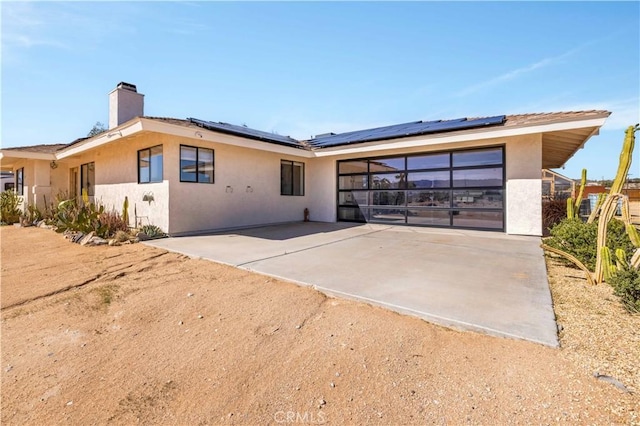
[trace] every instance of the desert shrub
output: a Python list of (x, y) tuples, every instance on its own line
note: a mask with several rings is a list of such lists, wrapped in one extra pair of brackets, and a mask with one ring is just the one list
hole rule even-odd
[(125, 222), (117, 211), (104, 211), (99, 218), (100, 222), (107, 228), (106, 233), (107, 236), (111, 236), (115, 235), (118, 231), (128, 232), (128, 224)]
[(30, 224), (34, 224), (44, 219), (44, 215), (42, 211), (34, 204), (29, 204), (27, 207), (27, 211), (23, 215), (23, 219)]
[(19, 222), (21, 213), (22, 213), (18, 206), (20, 205), (20, 199), (16, 192), (12, 190), (8, 190), (0, 193), (0, 221), (6, 224), (10, 224)]
[[(597, 230), (598, 226), (597, 222), (589, 224), (579, 219), (573, 218), (571, 219), (565, 219), (551, 228), (550, 232), (551, 237), (544, 241), (549, 246), (562, 250), (576, 257), (591, 271), (595, 270), (597, 245)], [(621, 221), (613, 219), (609, 223), (607, 229), (607, 240), (606, 244), (614, 253), (616, 249), (622, 249), (627, 253), (634, 253), (634, 248), (626, 232), (624, 225)], [(568, 266), (574, 264), (567, 262)]]
[(620, 297), (623, 304), (629, 312), (640, 312), (640, 270), (633, 268), (625, 268), (625, 269), (618, 271), (608, 280), (610, 285), (614, 288), (615, 294)]
[(119, 230), (115, 233), (114, 239), (118, 242), (122, 243), (123, 242), (129, 241), (131, 238), (130, 234), (127, 231)]
[(555, 200), (544, 201), (542, 204), (543, 230), (545, 235), (549, 235), (549, 230), (555, 225), (560, 222), (567, 217), (567, 204), (566, 199), (553, 199)]
[(140, 232), (141, 232), (151, 238), (160, 238), (165, 236), (166, 235), (158, 226), (149, 224), (150, 225), (145, 225), (140, 228)]
[(84, 193), (82, 203), (78, 203), (73, 199), (65, 200), (58, 204), (57, 210), (54, 216), (54, 220), (57, 232), (76, 231), (84, 233), (95, 232), (96, 235), (104, 238), (108, 238), (108, 229), (106, 225), (102, 223), (101, 217), (104, 212), (104, 206), (89, 202), (88, 197)]

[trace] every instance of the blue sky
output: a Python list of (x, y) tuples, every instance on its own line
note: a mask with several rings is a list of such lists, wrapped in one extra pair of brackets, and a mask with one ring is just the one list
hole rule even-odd
[[(145, 97), (145, 115), (185, 118), (192, 117), (238, 124), (299, 138), (417, 120), (451, 119), (460, 117), (591, 109), (605, 109), (614, 112), (598, 136), (591, 139), (560, 172), (575, 178), (585, 166), (593, 179), (614, 177), (625, 127), (640, 121), (640, 2), (364, 2), (350, 3), (328, 2), (224, 2), (2, 2), (2, 131), (2, 147), (67, 142), (86, 135), (96, 121), (108, 122), (107, 94), (121, 81), (132, 82)], [(630, 177), (640, 177), (640, 160), (636, 149)]]

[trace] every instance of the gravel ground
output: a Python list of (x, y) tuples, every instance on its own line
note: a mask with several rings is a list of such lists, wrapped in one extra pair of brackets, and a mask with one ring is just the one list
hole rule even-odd
[(65, 241), (61, 236), (43, 229), (2, 227), (0, 231), (1, 250), (1, 423), (5, 425), (106, 424), (169, 424), (192, 425), (225, 424), (483, 424), (637, 424), (639, 411), (637, 394), (628, 393), (592, 376), (595, 369), (636, 389), (638, 381), (638, 321), (622, 311), (605, 287), (587, 288), (577, 272), (550, 264), (557, 313), (563, 326), (561, 350), (531, 343), (448, 329), (366, 304), (326, 296), (314, 290), (215, 263), (187, 257), (138, 244), (116, 247), (81, 247)]
[(609, 376), (619, 381), (630, 391), (636, 394), (640, 393), (640, 314), (630, 314), (625, 310), (611, 287), (605, 283), (594, 286), (588, 284), (581, 271), (564, 266), (555, 259), (547, 258), (547, 267), (556, 316), (560, 331), (561, 354), (589, 373)]

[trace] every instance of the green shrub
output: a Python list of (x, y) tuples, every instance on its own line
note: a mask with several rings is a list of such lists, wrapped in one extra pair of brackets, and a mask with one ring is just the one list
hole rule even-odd
[[(550, 246), (564, 251), (578, 258), (589, 270), (594, 271), (596, 262), (597, 240), (597, 230), (598, 226), (597, 222), (589, 224), (577, 218), (565, 219), (551, 228), (550, 232), (551, 237), (544, 242)], [(607, 240), (606, 244), (614, 253), (616, 249), (622, 249), (627, 253), (634, 253), (634, 248), (626, 232), (624, 224), (620, 221), (615, 219), (609, 222), (608, 227)], [(568, 266), (574, 264), (567, 262)]]
[(140, 232), (144, 233), (146, 235), (151, 238), (160, 238), (166, 236), (166, 235), (158, 226), (149, 224), (151, 225), (145, 225), (140, 228)]
[(614, 288), (615, 294), (619, 296), (626, 309), (630, 312), (640, 312), (640, 270), (633, 268), (627, 268), (616, 272), (609, 280), (609, 284)]
[(6, 224), (11, 224), (19, 222), (20, 216), (22, 213), (18, 206), (20, 205), (20, 198), (17, 193), (12, 190), (8, 190), (0, 193), (0, 221)]
[(83, 201), (79, 204), (73, 199), (63, 201), (59, 204), (54, 217), (57, 232), (74, 231), (78, 231), (86, 234), (93, 231), (98, 236), (104, 238), (108, 238), (108, 228), (105, 224), (101, 222), (101, 216), (104, 212), (104, 206), (88, 202), (88, 198), (83, 196)]

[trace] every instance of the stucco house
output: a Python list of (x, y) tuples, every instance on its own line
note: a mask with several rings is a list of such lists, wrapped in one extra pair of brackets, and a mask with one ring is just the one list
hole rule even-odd
[(131, 223), (155, 224), (173, 236), (303, 220), (304, 209), (309, 209), (310, 220), (326, 222), (347, 221), (479, 229), (526, 235), (541, 236), (542, 169), (561, 167), (605, 123), (609, 111), (591, 111), (509, 115), (426, 122), (421, 121), (339, 134), (327, 133), (305, 141), (235, 125), (189, 118), (181, 119), (144, 116), (144, 97), (133, 84), (121, 83), (109, 94), (109, 131), (65, 144), (0, 149), (1, 169), (14, 172), (16, 189), (26, 204), (50, 201), (61, 190), (77, 196), (84, 188), (96, 201), (120, 211), (125, 196), (129, 198)]

